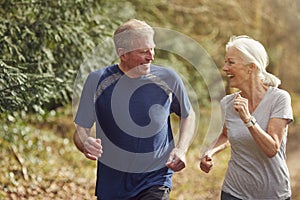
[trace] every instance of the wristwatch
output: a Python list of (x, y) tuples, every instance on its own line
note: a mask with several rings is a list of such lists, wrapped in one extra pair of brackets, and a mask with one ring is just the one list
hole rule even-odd
[(256, 119), (252, 116), (251, 116), (249, 121), (246, 123), (245, 124), (247, 128), (254, 126), (256, 122)]

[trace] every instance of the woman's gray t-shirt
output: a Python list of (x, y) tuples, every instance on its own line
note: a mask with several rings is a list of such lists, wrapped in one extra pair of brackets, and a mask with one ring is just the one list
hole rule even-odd
[[(224, 124), (228, 131), (228, 136), (231, 147), (231, 157), (229, 161), (227, 171), (223, 185), (222, 190), (238, 198), (245, 199), (258, 199), (263, 200), (270, 199), (274, 200), (279, 199), (285, 199), (291, 196), (290, 181), (289, 174), (286, 162), (286, 153), (287, 129), (286, 129), (279, 152), (272, 158), (267, 157), (257, 145), (248, 129), (240, 118), (238, 112), (235, 111), (233, 107), (233, 103), (238, 93), (225, 96), (221, 101), (222, 113), (223, 114)], [(293, 121), (293, 116), (290, 95), (284, 90), (272, 87), (269, 87), (261, 102), (252, 114), (256, 118), (257, 122), (262, 129), (266, 131), (270, 118), (280, 118), (287, 119), (289, 123)]]

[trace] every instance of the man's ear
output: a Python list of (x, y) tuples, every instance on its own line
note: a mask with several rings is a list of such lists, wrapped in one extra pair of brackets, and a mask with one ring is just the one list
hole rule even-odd
[(124, 48), (118, 48), (117, 51), (119, 57), (123, 56), (126, 52)]
[(118, 55), (121, 61), (126, 61), (127, 56), (125, 55), (127, 55), (126, 52), (127, 54), (126, 49), (122, 48), (118, 48), (117, 53), (118, 51)]

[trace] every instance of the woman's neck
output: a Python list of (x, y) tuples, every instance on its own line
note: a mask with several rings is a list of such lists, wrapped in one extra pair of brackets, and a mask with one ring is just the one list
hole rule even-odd
[(263, 98), (267, 91), (269, 86), (266, 85), (260, 82), (259, 84), (253, 85), (245, 89), (241, 90), (241, 93), (240, 93), (242, 97), (248, 99), (248, 105), (250, 113), (252, 113), (256, 108), (259, 104)]

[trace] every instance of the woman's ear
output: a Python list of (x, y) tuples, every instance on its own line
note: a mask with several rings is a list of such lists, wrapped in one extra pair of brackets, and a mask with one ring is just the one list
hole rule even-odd
[(255, 71), (257, 67), (254, 63), (250, 63), (248, 69), (248, 73), (250, 74), (254, 71)]

